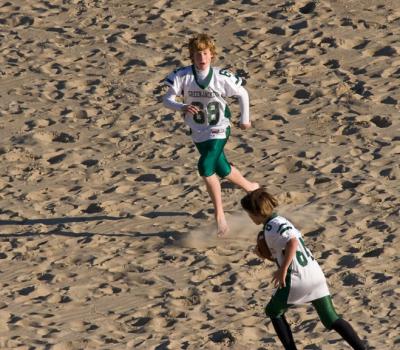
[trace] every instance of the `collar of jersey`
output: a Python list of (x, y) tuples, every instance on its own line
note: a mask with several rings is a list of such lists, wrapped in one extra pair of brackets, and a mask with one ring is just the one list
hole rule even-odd
[(264, 226), (264, 231), (266, 226), (272, 219), (273, 219), (279, 215), (276, 213), (272, 213), (272, 215), (265, 221)]
[(202, 85), (198, 79), (197, 73), (194, 65), (192, 65), (192, 71), (195, 78), (195, 80), (198, 86), (202, 89), (206, 89), (208, 86), (211, 80), (213, 74), (213, 70), (212, 69), (210, 65), (208, 76), (207, 74), (207, 76)]

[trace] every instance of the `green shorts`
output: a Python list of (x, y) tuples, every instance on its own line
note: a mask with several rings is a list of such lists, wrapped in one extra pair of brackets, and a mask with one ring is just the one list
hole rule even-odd
[(220, 177), (223, 178), (230, 174), (231, 170), (231, 166), (226, 157), (223, 150), (226, 143), (230, 135), (230, 128), (227, 128), (226, 133), (226, 138), (220, 139), (209, 140), (195, 144), (200, 154), (200, 158), (198, 162), (198, 170), (200, 175), (206, 177), (216, 174)]
[[(276, 293), (272, 297), (265, 309), (266, 315), (271, 318), (278, 318), (282, 316), (287, 310), (292, 305), (287, 303), (290, 287), (290, 278), (288, 273), (286, 280), (286, 287), (278, 289)], [(331, 296), (329, 295), (324, 297), (311, 301), (312, 304), (316, 310), (320, 319), (323, 324), (327, 329), (331, 329), (332, 325), (339, 317), (336, 312), (332, 302)]]

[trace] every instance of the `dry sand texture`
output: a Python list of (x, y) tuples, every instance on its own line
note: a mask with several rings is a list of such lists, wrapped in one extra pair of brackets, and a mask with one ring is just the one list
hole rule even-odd
[[(270, 324), (263, 314), (263, 307), (270, 298), (272, 266), (261, 262), (251, 252), (257, 230), (240, 211), (239, 202), (243, 192), (223, 182), (223, 194), (232, 228), (231, 236), (223, 241), (214, 239), (212, 206), (196, 170), (197, 154), (179, 117), (161, 107), (162, 79), (176, 67), (189, 64), (182, 46), (192, 33), (206, 31), (215, 36), (220, 49), (216, 65), (229, 66), (247, 79), (254, 128), (244, 132), (235, 127), (227, 149), (228, 156), (246, 176), (267, 186), (273, 193), (281, 193), (282, 210), (302, 231), (326, 273), (337, 310), (344, 315), (375, 350), (399, 348), (399, 207), (400, 1), (319, 0), (314, 11), (308, 11), (305, 1), (252, 0), (176, 1), (81, 0), (27, 1), (12, 0), (0, 2), (0, 189), (1, 206), (0, 295), (0, 349), (281, 349)], [(288, 313), (300, 349), (349, 349), (335, 333), (325, 331), (313, 310), (304, 305)], [(232, 105), (236, 121), (238, 112), (237, 105)]]

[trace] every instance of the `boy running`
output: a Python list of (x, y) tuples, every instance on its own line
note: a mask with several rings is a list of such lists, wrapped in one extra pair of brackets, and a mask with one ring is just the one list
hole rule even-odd
[[(240, 202), (242, 206), (254, 223), (258, 225), (263, 224), (264, 237), (271, 255), (267, 258), (277, 263), (278, 269), (273, 276), (273, 281), (278, 288), (265, 309), (265, 313), (271, 320), (274, 328), (285, 350), (297, 350), (290, 327), (284, 316), (288, 308), (293, 305), (311, 302), (318, 314), (321, 321), (326, 328), (338, 332), (347, 343), (355, 350), (365, 350), (364, 345), (350, 324), (338, 316), (334, 308), (325, 277), (318, 263), (313, 256), (310, 250), (306, 247), (301, 234), (289, 220), (272, 212), (278, 204), (277, 199), (261, 188), (245, 195)], [(256, 249), (255, 253), (262, 258), (260, 252)]]
[[(191, 38), (188, 45), (192, 65), (177, 69), (167, 77), (165, 81), (169, 88), (163, 99), (164, 106), (170, 109), (184, 113), (185, 123), (189, 126), (192, 138), (200, 154), (200, 158), (198, 162), (198, 170), (205, 183), (214, 207), (218, 235), (223, 236), (228, 232), (229, 228), (225, 216), (223, 208), (220, 182), (218, 177), (225, 178), (248, 192), (255, 190), (259, 187), (257, 183), (250, 182), (244, 178), (236, 167), (229, 163), (224, 153), (224, 147), (230, 135), (230, 113), (227, 103), (224, 98), (234, 96), (238, 97), (241, 112), (240, 125), (241, 129), (247, 129), (251, 127), (249, 116), (249, 95), (242, 85), (242, 79), (223, 69), (211, 67), (211, 62), (216, 54), (216, 47), (211, 37), (206, 34), (201, 34)], [(176, 97), (183, 97), (183, 103), (176, 101)]]

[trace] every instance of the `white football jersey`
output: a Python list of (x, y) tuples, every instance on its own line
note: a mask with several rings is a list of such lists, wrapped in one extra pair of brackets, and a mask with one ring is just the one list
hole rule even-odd
[(226, 138), (226, 130), (230, 125), (230, 120), (231, 114), (227, 104), (224, 98), (234, 96), (239, 94), (239, 89), (242, 83), (242, 79), (236, 76), (227, 70), (214, 67), (210, 67), (209, 72), (203, 83), (200, 83), (193, 65), (177, 69), (165, 79), (166, 84), (172, 88), (177, 96), (182, 96), (185, 104), (191, 104), (197, 106), (201, 111), (194, 116), (189, 113), (185, 113), (185, 122), (190, 127), (193, 141), (197, 143), (212, 139), (221, 139)]
[(299, 243), (297, 249), (296, 254), (291, 263), (288, 270), (288, 275), (290, 276), (288, 304), (300, 304), (308, 302), (330, 295), (325, 277), (318, 263), (313, 256), (311, 252), (305, 245), (304, 241), (300, 232), (296, 229), (292, 223), (282, 216), (273, 216), (264, 226), (264, 237), (273, 257), (279, 266), (283, 263), (286, 246), (289, 240), (293, 238), (297, 239)]

